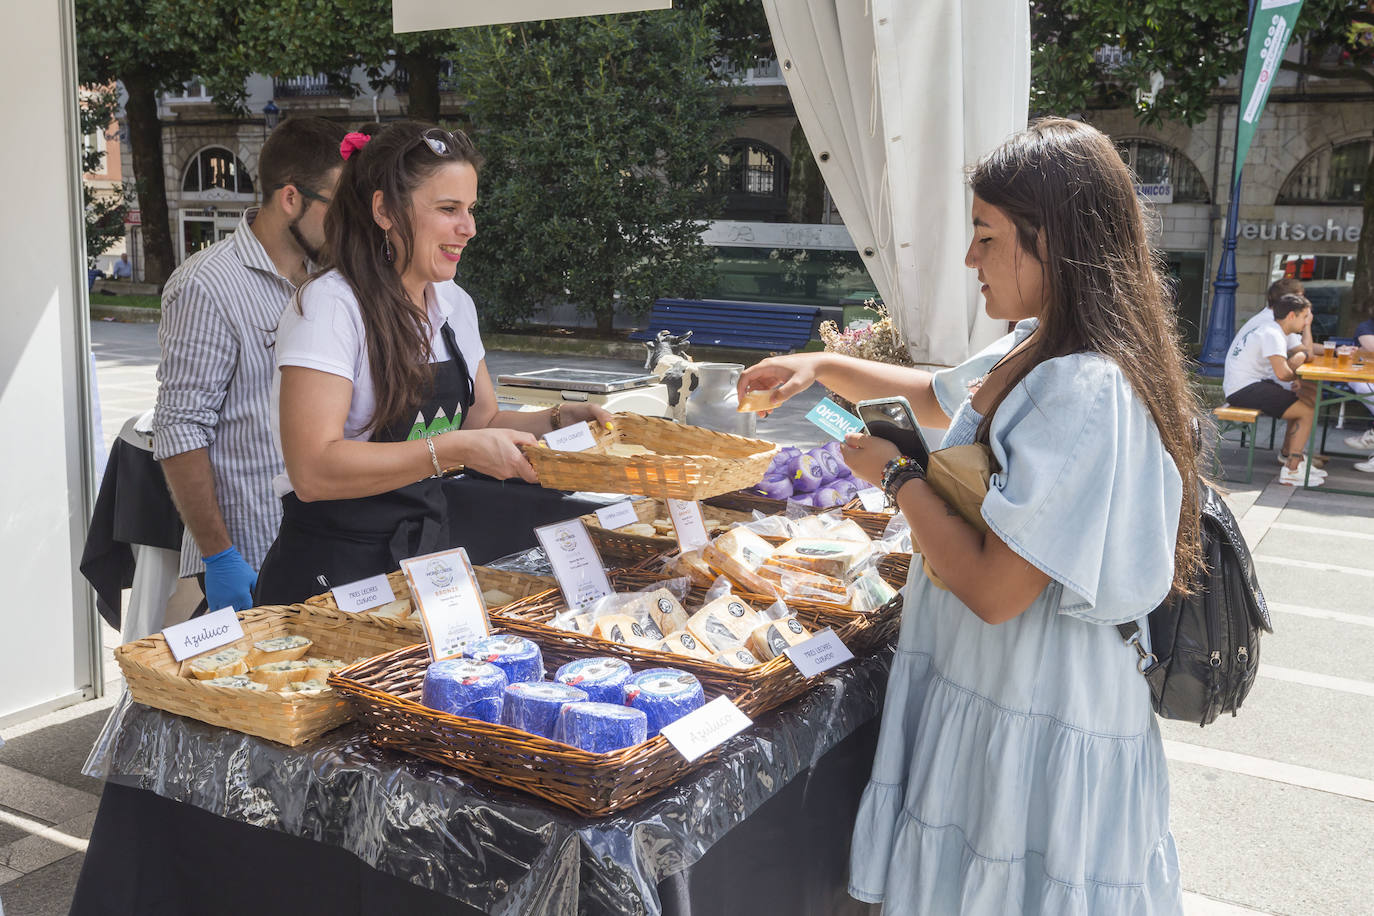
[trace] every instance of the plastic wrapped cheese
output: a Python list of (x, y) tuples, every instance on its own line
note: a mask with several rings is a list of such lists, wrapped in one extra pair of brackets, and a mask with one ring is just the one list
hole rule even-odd
[(555, 674), (555, 681), (579, 688), (587, 693), (591, 701), (609, 703), (623, 703), (623, 687), (633, 672), (630, 665), (622, 659), (601, 656), (574, 660), (560, 667)]
[(762, 622), (762, 618), (746, 603), (732, 594), (727, 593), (704, 606), (690, 618), (688, 628), (690, 633), (716, 653), (747, 643), (750, 633)]
[(606, 753), (640, 743), (648, 737), (647, 715), (641, 710), (615, 703), (603, 702), (576, 702), (562, 705), (554, 730), (553, 739), (593, 753)]
[(667, 588), (660, 588), (645, 594), (649, 615), (661, 633), (666, 634), (686, 628), (688, 617), (687, 613), (678, 599)]
[(655, 647), (660, 651), (703, 660), (711, 660), (714, 656), (711, 650), (706, 647), (694, 636), (686, 630), (678, 630), (666, 635), (662, 643)]
[(548, 738), (553, 736), (560, 710), (567, 703), (589, 701), (586, 691), (561, 683), (546, 681), (510, 683), (505, 689), (501, 720), (503, 724), (537, 735)]
[(537, 644), (530, 640), (513, 634), (502, 634), (477, 639), (466, 645), (464, 655), (475, 660), (489, 663), (503, 669), (508, 684), (542, 680), (544, 676), (542, 654)]
[(716, 654), (713, 659), (716, 663), (729, 667), (743, 669), (756, 666), (761, 663), (747, 648), (739, 647)]
[(644, 670), (633, 675), (625, 687), (625, 703), (644, 712), (647, 718), (649, 736), (657, 735), (662, 727), (701, 707), (704, 703), (704, 691), (698, 679), (689, 673), (674, 668), (655, 668)]
[(781, 619), (769, 621), (758, 627), (749, 636), (748, 647), (759, 659), (772, 659), (782, 654), (789, 648), (807, 639), (812, 634), (793, 616), (789, 615)]
[(421, 704), (440, 712), (498, 723), (500, 719), (505, 688), (507, 684), (505, 672), (495, 665), (466, 658), (456, 658), (434, 662), (427, 669), (422, 683)]

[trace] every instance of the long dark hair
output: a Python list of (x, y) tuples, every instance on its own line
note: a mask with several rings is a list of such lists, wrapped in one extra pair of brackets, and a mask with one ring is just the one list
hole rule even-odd
[(1023, 358), (1012, 367), (1010, 379), (988, 411), (980, 435), (985, 436), (996, 406), (1035, 366), (1045, 360), (1082, 351), (1096, 352), (1114, 361), (1149, 410), (1165, 447), (1177, 466), (1183, 486), (1173, 581), (1174, 593), (1187, 593), (1190, 579), (1201, 563), (1197, 455), (1192, 425), (1201, 412), (1188, 377), (1171, 298), (1158, 257), (1151, 247), (1131, 173), (1107, 135), (1084, 123), (1048, 117), (1035, 122), (979, 162), (970, 174), (974, 195), (1005, 213), (1016, 227), (1020, 248), (1038, 260), (1043, 243), (1047, 305)]
[[(358, 131), (371, 137), (365, 146), (352, 152), (343, 167), (339, 184), (325, 219), (326, 248), (323, 269), (338, 269), (357, 299), (364, 327), (376, 405), (368, 429), (375, 431), (411, 414), (433, 386), (431, 329), (424, 306), (411, 302), (400, 279), (413, 254), (412, 195), (415, 189), (443, 166), (459, 161), (480, 170), (481, 158), (471, 141), (460, 130), (450, 133), (418, 121), (398, 121), (385, 125), (367, 125)], [(392, 243), (395, 261), (388, 261), (383, 246), (384, 233), (373, 217), (372, 200), (380, 189), (399, 244)]]

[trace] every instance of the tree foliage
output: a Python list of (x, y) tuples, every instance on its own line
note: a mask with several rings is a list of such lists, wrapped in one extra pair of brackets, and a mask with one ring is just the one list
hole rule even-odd
[(571, 301), (596, 318), (599, 330), (609, 332), (614, 308), (639, 315), (658, 297), (695, 295), (708, 278), (711, 256), (698, 235), (713, 212), (706, 170), (724, 136), (723, 99), (709, 69), (716, 45), (701, 10), (678, 11), (571, 19), (468, 30), (456, 59), (462, 64), (458, 77), (474, 139), (487, 158), (480, 188), (479, 234), (464, 261), (460, 280), (478, 296), (486, 313), (505, 326), (526, 319), (539, 308)]
[(142, 213), (145, 279), (161, 284), (175, 264), (166, 198), (160, 123), (157, 113), (157, 93), (179, 88), (185, 82), (199, 78), (219, 97), (241, 98), (247, 71), (235, 69), (233, 55), (218, 53), (215, 49), (236, 48), (239, 22), (235, 4), (216, 0), (75, 0), (79, 82), (84, 85), (109, 85), (117, 81), (126, 89), (125, 124), (129, 134), (137, 194)]
[[(97, 258), (120, 240), (124, 234), (124, 219), (128, 211), (127, 195), (122, 185), (99, 194), (88, 183), (83, 183), (83, 196), (87, 266), (94, 267)], [(80, 130), (83, 137), (99, 133), (104, 135), (115, 118), (118, 108), (118, 96), (112, 87), (89, 88), (83, 95), (79, 110)], [(82, 173), (97, 173), (105, 170), (107, 155), (118, 155), (117, 138), (113, 147), (104, 153), (95, 145), (82, 149)]]

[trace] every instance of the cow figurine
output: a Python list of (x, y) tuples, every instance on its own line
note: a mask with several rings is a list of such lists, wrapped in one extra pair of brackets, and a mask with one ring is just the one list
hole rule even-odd
[(699, 382), (694, 362), (686, 353), (692, 330), (676, 336), (666, 329), (658, 332), (654, 341), (645, 341), (647, 354), (644, 368), (651, 371), (667, 387), (669, 412), (674, 420), (681, 422), (685, 421), (687, 397), (697, 388)]

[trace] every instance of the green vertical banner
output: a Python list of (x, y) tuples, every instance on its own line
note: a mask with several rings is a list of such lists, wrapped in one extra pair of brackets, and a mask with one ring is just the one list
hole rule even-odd
[(1235, 174), (1243, 166), (1274, 80), (1278, 72), (1294, 30), (1304, 0), (1259, 0), (1248, 33), (1246, 59), (1238, 123)]

